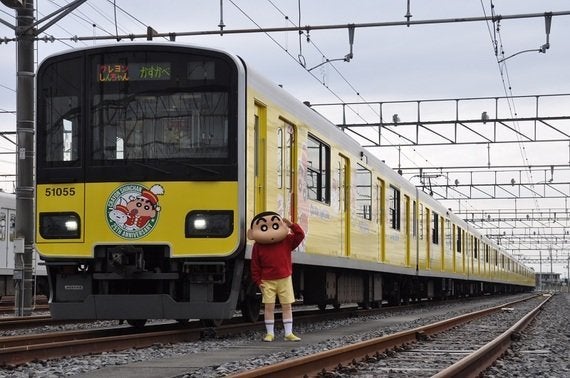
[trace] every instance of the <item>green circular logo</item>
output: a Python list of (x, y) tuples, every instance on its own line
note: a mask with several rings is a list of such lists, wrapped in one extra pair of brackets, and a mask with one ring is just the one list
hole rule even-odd
[(117, 235), (126, 239), (138, 239), (144, 237), (152, 231), (157, 223), (159, 214), (161, 209), (159, 205), (159, 197), (165, 193), (162, 185), (156, 184), (148, 188), (142, 185), (134, 183), (130, 183), (122, 186), (111, 193), (106, 203), (106, 218), (109, 228)]

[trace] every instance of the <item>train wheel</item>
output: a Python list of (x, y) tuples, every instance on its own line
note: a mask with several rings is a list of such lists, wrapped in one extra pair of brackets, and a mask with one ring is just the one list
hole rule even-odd
[(247, 296), (243, 302), (241, 308), (243, 318), (247, 321), (252, 322), (256, 322), (259, 318), (261, 306), (261, 298), (257, 296)]
[(325, 303), (320, 303), (317, 305), (319, 310), (321, 311), (325, 311), (326, 309), (327, 304)]
[(136, 328), (143, 328), (145, 325), (147, 321), (147, 319), (128, 319), (127, 322), (130, 325)]
[(201, 319), (201, 322), (204, 327), (213, 327), (213, 328), (221, 326), (224, 320), (225, 319)]
[(246, 289), (246, 293), (240, 307), (242, 313), (242, 317), (247, 321), (252, 322), (256, 322), (259, 318), (261, 307), (261, 300), (262, 302), (261, 294), (257, 286), (252, 283), (250, 283)]
[(341, 304), (339, 302), (335, 302), (333, 305), (333, 307), (335, 310), (339, 310), (341, 308)]

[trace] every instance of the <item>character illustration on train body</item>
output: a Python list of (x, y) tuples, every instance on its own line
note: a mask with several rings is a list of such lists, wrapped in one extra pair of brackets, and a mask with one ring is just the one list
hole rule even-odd
[(148, 234), (154, 227), (156, 223), (160, 209), (158, 196), (164, 194), (164, 190), (162, 186), (158, 184), (154, 185), (149, 189), (137, 184), (129, 184), (121, 187), (112, 193), (107, 203), (108, 213), (108, 220), (110, 228), (121, 237), (137, 238)]

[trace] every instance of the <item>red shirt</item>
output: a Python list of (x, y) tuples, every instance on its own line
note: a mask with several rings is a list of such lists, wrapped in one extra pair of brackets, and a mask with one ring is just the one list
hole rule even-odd
[(301, 242), (304, 238), (305, 234), (301, 227), (296, 224), (292, 224), (290, 228), (292, 232), (287, 235), (285, 239), (277, 243), (265, 244), (255, 243), (252, 248), (251, 271), (252, 280), (256, 285), (260, 284), (262, 280), (274, 280), (289, 277), (292, 273), (292, 262), (291, 253)]

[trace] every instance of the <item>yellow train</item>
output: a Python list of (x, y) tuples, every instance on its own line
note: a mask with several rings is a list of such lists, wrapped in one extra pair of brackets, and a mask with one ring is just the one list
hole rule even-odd
[(257, 319), (260, 301), (248, 277), (251, 246), (244, 235), (254, 213), (273, 209), (303, 226), (307, 238), (294, 254), (294, 286), (299, 300), (322, 307), (350, 302), (376, 307), (384, 301), (399, 303), (413, 299), (530, 290), (534, 285), (534, 273), (374, 157), (323, 117), (259, 75), (241, 59), (219, 50), (171, 44), (125, 44), (72, 50), (46, 58), (39, 67), (37, 78), (36, 246), (46, 264), (50, 285), (50, 308), (53, 318), (124, 319), (139, 325), (152, 318), (179, 319), (227, 319), (239, 308), (249, 320)]

